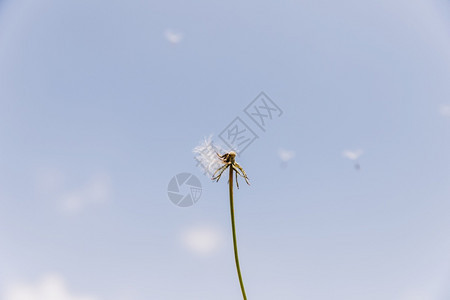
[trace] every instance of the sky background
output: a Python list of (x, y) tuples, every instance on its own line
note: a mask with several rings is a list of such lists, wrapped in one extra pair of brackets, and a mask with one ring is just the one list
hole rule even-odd
[[(208, 1), (110, 1), (0, 0), (0, 300), (182, 300), (241, 299), (234, 263), (226, 179), (214, 184), (196, 166), (192, 149), (208, 135), (216, 137), (238, 115), (260, 136), (238, 158), (252, 181), (235, 192), (237, 230), (242, 272), (249, 299), (363, 300), (448, 300), (450, 296), (450, 6), (448, 1), (403, 0), (359, 1)], [(168, 199), (167, 186), (173, 175), (189, 171), (200, 179), (204, 190), (198, 203), (188, 208), (177, 207)], [(278, 118), (274, 118), (263, 133), (242, 111), (262, 90), (285, 112)], [(362, 152), (356, 162), (343, 151)]]

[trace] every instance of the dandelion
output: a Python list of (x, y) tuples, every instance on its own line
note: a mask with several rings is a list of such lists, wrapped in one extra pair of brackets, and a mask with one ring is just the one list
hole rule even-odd
[[(242, 294), (244, 300), (247, 300), (241, 273), (239, 261), (237, 243), (235, 223), (233, 189), (233, 175), (235, 175), (237, 188), (239, 188), (238, 179), (238, 175), (244, 178), (247, 184), (250, 185), (248, 177), (244, 170), (236, 161), (236, 151), (231, 151), (227, 152), (212, 143), (212, 136), (208, 137), (201, 144), (193, 149), (193, 151), (196, 155), (195, 159), (203, 168), (205, 172), (211, 175), (211, 179), (217, 182), (219, 181), (222, 175), (227, 168), (229, 169), (229, 177), (228, 182), (229, 188), (230, 208), (232, 231), (235, 262)], [(218, 154), (222, 152), (226, 154)]]
[(228, 181), (229, 187), (230, 209), (233, 240), (234, 251), (235, 261), (237, 271), (242, 294), (244, 300), (247, 299), (241, 274), (238, 253), (236, 234), (235, 225), (234, 206), (233, 193), (233, 172), (235, 172), (236, 178), (236, 182), (238, 189), (239, 187), (237, 178), (237, 175), (243, 177), (248, 185), (249, 185), (248, 177), (243, 169), (235, 160), (236, 154), (234, 151), (231, 151), (222, 155), (217, 154), (223, 165), (214, 172), (212, 179), (218, 181), (225, 170), (229, 167), (229, 177)]

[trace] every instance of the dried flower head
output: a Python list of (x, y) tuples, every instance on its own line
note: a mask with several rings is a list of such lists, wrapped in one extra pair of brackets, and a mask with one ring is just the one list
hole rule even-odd
[(228, 167), (233, 168), (231, 169), (235, 171), (236, 177), (236, 183), (238, 188), (239, 188), (238, 179), (237, 175), (239, 174), (240, 176), (244, 178), (247, 184), (250, 185), (246, 174), (242, 167), (235, 161), (236, 153), (233, 151), (231, 151), (220, 156), (217, 152), (216, 154), (219, 158), (221, 161), (223, 165), (214, 172), (212, 179), (213, 180), (219, 181), (220, 178), (223, 173)]

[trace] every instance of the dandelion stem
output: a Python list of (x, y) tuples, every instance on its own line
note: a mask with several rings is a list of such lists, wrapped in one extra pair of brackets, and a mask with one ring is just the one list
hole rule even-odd
[(230, 206), (231, 218), (232, 230), (233, 240), (234, 252), (236, 267), (239, 279), (241, 289), (243, 297), (244, 300), (248, 300), (247, 299), (242, 278), (240, 268), (238, 254), (237, 241), (236, 237), (235, 222), (234, 211), (233, 190), (233, 168), (230, 167), (229, 178), (229, 184)]

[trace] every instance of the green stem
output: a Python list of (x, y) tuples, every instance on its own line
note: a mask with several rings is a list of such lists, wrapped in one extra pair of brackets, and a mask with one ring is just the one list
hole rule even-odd
[(239, 279), (241, 289), (243, 297), (244, 300), (248, 300), (247, 299), (242, 278), (240, 268), (238, 254), (237, 243), (235, 225), (234, 209), (233, 192), (233, 170), (230, 166), (229, 180), (229, 184), (230, 206), (231, 218), (232, 230), (233, 240), (234, 252), (236, 267)]

